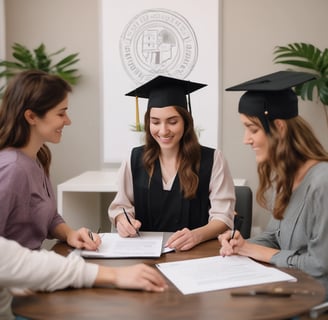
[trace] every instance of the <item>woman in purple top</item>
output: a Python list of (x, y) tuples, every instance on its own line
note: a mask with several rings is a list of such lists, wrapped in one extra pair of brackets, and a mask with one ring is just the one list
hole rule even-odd
[(71, 121), (67, 114), (68, 104), (68, 94), (72, 89), (62, 78), (40, 71), (34, 70), (23, 72), (17, 75), (10, 81), (4, 94), (0, 110), (0, 236), (17, 241), (22, 245), (31, 249), (39, 249), (43, 241), (47, 238), (55, 238), (66, 242), (73, 247), (94, 250), (100, 245), (100, 239), (97, 234), (93, 234), (93, 241), (89, 236), (87, 228), (76, 230), (71, 229), (57, 212), (56, 201), (49, 177), (49, 170), (51, 159), (51, 153), (45, 143), (60, 143), (63, 127), (70, 125)]

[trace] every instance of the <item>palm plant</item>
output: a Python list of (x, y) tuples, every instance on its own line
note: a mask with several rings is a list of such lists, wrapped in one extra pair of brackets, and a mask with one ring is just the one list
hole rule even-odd
[[(295, 91), (303, 100), (305, 99), (313, 101), (316, 96), (322, 104), (326, 119), (327, 127), (328, 125), (328, 115), (327, 111), (328, 101), (328, 50), (326, 47), (323, 51), (311, 44), (300, 42), (302, 43), (293, 43), (286, 46), (277, 46), (274, 51), (275, 56), (274, 61), (276, 63), (291, 65), (308, 71), (314, 74), (315, 79), (295, 87)], [(312, 94), (316, 88), (316, 95)]]
[[(66, 48), (63, 48), (51, 54), (47, 54), (45, 45), (42, 43), (37, 48), (32, 51), (23, 45), (15, 42), (12, 47), (13, 51), (12, 55), (15, 59), (15, 61), (3, 60), (0, 61), (0, 67), (5, 68), (0, 73), (0, 79), (4, 78), (7, 80), (21, 71), (33, 69), (41, 70), (51, 74), (56, 74), (74, 86), (77, 83), (80, 76), (77, 69), (71, 67), (80, 60), (77, 57), (79, 53), (74, 53), (67, 56), (55, 63), (52, 61), (53, 57), (63, 52)], [(0, 96), (5, 88), (4, 84), (0, 89)]]

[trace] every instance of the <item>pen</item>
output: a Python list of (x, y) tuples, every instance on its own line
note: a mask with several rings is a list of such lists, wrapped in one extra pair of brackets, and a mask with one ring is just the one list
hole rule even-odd
[(234, 227), (232, 231), (231, 238), (232, 239), (234, 238), (235, 232), (236, 230), (240, 230), (241, 227), (243, 222), (243, 217), (238, 215), (237, 213), (234, 217)]
[[(133, 226), (129, 217), (124, 207), (123, 206), (123, 211), (126, 218), (130, 225)], [(135, 230), (136, 232), (139, 237), (140, 237), (140, 234), (138, 230), (136, 228)]]
[(248, 291), (235, 291), (231, 292), (231, 296), (236, 296), (240, 297), (245, 296), (261, 296), (280, 297), (289, 297), (293, 294), (290, 292), (283, 292), (268, 290), (252, 290)]
[(94, 241), (93, 235), (91, 230), (89, 228), (88, 233), (88, 234), (91, 240)]

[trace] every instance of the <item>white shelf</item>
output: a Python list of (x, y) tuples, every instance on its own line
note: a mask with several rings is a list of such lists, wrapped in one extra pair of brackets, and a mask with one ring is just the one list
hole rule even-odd
[(71, 191), (78, 192), (117, 192), (117, 179), (118, 169), (113, 170), (95, 171), (87, 171), (73, 178), (68, 180), (63, 183), (58, 185), (58, 192), (67, 192)]

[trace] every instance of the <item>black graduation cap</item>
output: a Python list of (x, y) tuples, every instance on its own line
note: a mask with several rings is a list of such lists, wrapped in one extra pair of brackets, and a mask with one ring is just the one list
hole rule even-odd
[[(126, 94), (126, 96), (131, 96), (143, 98), (148, 98), (148, 108), (155, 107), (178, 106), (188, 109), (191, 114), (190, 99), (189, 94), (207, 85), (205, 84), (197, 83), (185, 80), (173, 78), (161, 75), (154, 78), (146, 83)], [(188, 105), (187, 100), (186, 95), (188, 95)]]
[(240, 84), (226, 89), (226, 91), (247, 91), (240, 99), (238, 112), (251, 116), (255, 116), (259, 118), (266, 132), (269, 133), (269, 121), (276, 119), (289, 119), (298, 116), (298, 101), (297, 96), (291, 88), (315, 78), (313, 74), (303, 72), (289, 71), (279, 71)]

